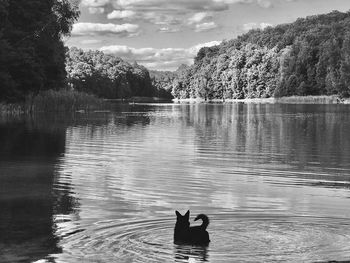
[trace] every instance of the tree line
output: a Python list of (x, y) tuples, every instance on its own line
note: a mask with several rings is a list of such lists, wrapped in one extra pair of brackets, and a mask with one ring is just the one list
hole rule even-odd
[(111, 99), (125, 99), (134, 96), (145, 96), (147, 97), (156, 95), (156, 91), (152, 85), (151, 79), (148, 70), (144, 67), (135, 63), (132, 65), (113, 55), (109, 55), (97, 50), (84, 51), (75, 47), (71, 47), (66, 54), (66, 62), (67, 80), (71, 87), (76, 90), (96, 95), (99, 97)]
[(134, 96), (143, 96), (150, 97), (154, 96), (171, 97), (170, 90), (163, 89), (163, 85), (158, 84), (158, 78), (154, 76), (150, 77), (149, 71), (144, 67), (136, 63), (132, 65), (115, 56), (105, 54), (99, 51), (86, 51), (76, 48), (69, 49), (63, 45), (63, 37), (69, 36), (73, 24), (79, 17), (78, 1), (72, 0), (0, 0), (0, 102), (23, 102), (26, 98), (35, 96), (47, 90), (54, 90), (71, 89), (95, 95), (102, 98), (128, 98)]
[(40, 91), (50, 89), (58, 89), (64, 86), (66, 78), (65, 63), (65, 49), (62, 38), (69, 35), (73, 23), (77, 20), (79, 13), (78, 7), (67, 0), (15, 0), (0, 0), (0, 101), (11, 102), (23, 101), (27, 95), (31, 94), (35, 95)]
[(28, 95), (37, 95), (40, 91), (72, 88), (104, 98), (119, 99), (129, 98), (134, 96), (171, 98), (171, 93), (176, 98), (232, 99), (274, 97), (296, 95), (327, 95), (334, 94), (344, 97), (350, 97), (350, 12), (342, 12), (334, 11), (328, 14), (312, 16), (298, 20), (293, 23), (280, 25), (262, 30), (252, 30), (232, 40), (224, 41), (218, 46), (201, 48), (194, 60), (194, 64), (190, 66), (182, 66), (175, 72), (149, 71), (138, 63), (131, 64), (115, 56), (96, 51), (86, 51), (76, 48), (65, 48), (62, 38), (69, 35), (73, 24), (79, 17), (79, 11), (76, 4), (72, 4), (72, 0), (15, 0), (0, 0), (0, 101), (11, 102), (23, 101)]
[(345, 13), (334, 11), (328, 14), (311, 16), (304, 19), (300, 18), (295, 23), (279, 25), (275, 27), (269, 27), (263, 30), (255, 29), (232, 40), (224, 41), (218, 46), (202, 48), (198, 53), (192, 66), (179, 72), (172, 83), (172, 93), (175, 98), (183, 98), (226, 99), (259, 98), (299, 95), (329, 95), (334, 94), (344, 97), (350, 96), (350, 12)]

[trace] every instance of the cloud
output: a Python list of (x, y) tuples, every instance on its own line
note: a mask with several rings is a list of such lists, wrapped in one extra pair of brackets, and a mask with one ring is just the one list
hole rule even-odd
[(150, 69), (165, 70), (175, 70), (182, 64), (191, 64), (199, 49), (205, 46), (211, 46), (220, 44), (219, 40), (200, 44), (187, 48), (165, 48), (161, 49), (151, 48), (134, 48), (126, 46), (120, 45), (105, 46), (100, 48), (101, 51), (108, 54), (113, 54), (124, 59), (129, 62), (136, 61)]
[(201, 48), (204, 47), (209, 47), (218, 45), (222, 42), (220, 41), (210, 41), (212, 42), (201, 43), (194, 46), (193, 46), (189, 49), (192, 54), (196, 55)]
[(195, 26), (195, 30), (196, 32), (200, 32), (212, 30), (218, 27), (218, 25), (214, 22), (209, 22), (205, 23), (198, 24)]
[(88, 39), (80, 41), (80, 44), (86, 45), (97, 44), (102, 42), (102, 40), (98, 39)]
[(88, 9), (90, 14), (100, 14), (104, 13), (105, 9), (102, 7), (89, 7)]
[(273, 6), (272, 2), (269, 0), (213, 0), (214, 2), (228, 4), (239, 4), (237, 3), (244, 4), (255, 4), (261, 7), (265, 8), (269, 8)]
[[(91, 12), (100, 13), (108, 11), (107, 19), (119, 19), (131, 24), (142, 24), (142, 22), (150, 23), (158, 26), (158, 32), (169, 33), (177, 32), (185, 28), (190, 28), (196, 32), (200, 32), (212, 30), (219, 26), (211, 19), (217, 16), (217, 12), (228, 10), (230, 5), (239, 4), (256, 5), (264, 8), (268, 8), (272, 7), (272, 0), (82, 0), (82, 5), (88, 7)], [(286, 2), (291, 0), (282, 0)]]
[(273, 25), (269, 23), (257, 23), (251, 22), (253, 23), (247, 23), (243, 25), (243, 29), (244, 31), (248, 31), (254, 29), (265, 29), (265, 28)]
[(166, 26), (160, 28), (159, 27), (158, 32), (163, 33), (175, 33), (180, 31), (180, 28), (173, 28)]
[(121, 25), (109, 23), (108, 24), (94, 23), (77, 23), (73, 25), (72, 34), (73, 35), (86, 35), (107, 34), (114, 34), (122, 36), (129, 36), (134, 34), (138, 34), (139, 26), (135, 24), (119, 24)]
[[(262, 7), (267, 8), (272, 7), (272, 3), (271, 0), (82, 0), (82, 5), (89, 7), (103, 7), (107, 5), (111, 5), (117, 10), (122, 10), (129, 9), (127, 10), (150, 11), (174, 11), (178, 10), (185, 11), (223, 11), (229, 9), (229, 5), (236, 4), (256, 4)], [(284, 0), (288, 2), (296, 0), (294, 0)]]
[(152, 23), (156, 25), (168, 26), (171, 25), (178, 25), (182, 24), (183, 21), (179, 18), (178, 18), (176, 14), (163, 13), (151, 12), (140, 13), (138, 18)]
[(226, 3), (219, 2), (212, 0), (111, 0), (111, 2), (116, 9), (129, 9), (131, 8), (137, 10), (154, 10), (152, 11), (159, 10), (167, 11), (172, 10), (204, 10), (221, 11), (229, 9)]
[(120, 19), (131, 18), (136, 16), (136, 12), (135, 12), (131, 10), (114, 10), (114, 11), (108, 14), (107, 17), (109, 19)]
[(199, 23), (210, 18), (212, 18), (212, 15), (206, 12), (199, 12), (197, 13), (196, 13), (192, 16), (188, 18), (188, 24), (194, 24)]
[(271, 2), (268, 0), (257, 0), (258, 5), (264, 8), (271, 8), (273, 6), (272, 2)]
[(82, 0), (81, 4), (88, 7), (102, 7), (108, 4), (109, 2), (110, 4), (110, 0)]

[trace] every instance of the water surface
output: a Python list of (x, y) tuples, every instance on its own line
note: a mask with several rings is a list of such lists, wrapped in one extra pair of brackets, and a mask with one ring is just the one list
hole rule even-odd
[[(246, 262), (308, 262), (334, 260), (350, 260), (350, 135), (350, 107), (345, 105), (307, 105), (207, 104), (194, 105), (178, 104), (118, 105), (110, 112), (64, 115), (66, 116), (40, 115), (29, 118), (0, 118), (0, 262)], [(191, 221), (198, 213), (206, 213), (211, 220), (208, 230), (212, 241), (208, 248), (174, 245), (172, 240), (176, 209), (183, 213), (191, 209)]]

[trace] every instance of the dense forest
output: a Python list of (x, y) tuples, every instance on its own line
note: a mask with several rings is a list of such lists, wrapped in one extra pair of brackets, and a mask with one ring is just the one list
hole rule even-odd
[(153, 86), (148, 70), (144, 67), (135, 63), (132, 65), (115, 56), (105, 54), (100, 51), (84, 51), (74, 47), (67, 50), (66, 57), (66, 63), (67, 79), (72, 88), (78, 91), (96, 95), (99, 97), (110, 99), (122, 99), (129, 98), (133, 96), (140, 96), (149, 97), (157, 95), (157, 91)]
[(69, 35), (72, 25), (79, 15), (79, 11), (76, 5), (71, 4), (70, 0), (18, 0), (14, 1), (8, 0), (0, 0), (0, 101), (11, 102), (23, 101), (28, 94), (34, 95), (43, 90), (54, 89), (58, 89), (64, 86), (66, 78), (65, 63), (65, 48), (62, 39), (63, 36)]
[(153, 87), (157, 90), (157, 97), (160, 97), (172, 99), (173, 97), (171, 94), (172, 89), (174, 80), (177, 78), (179, 72), (177, 71), (174, 72), (170, 71), (162, 71), (150, 70), (150, 75)]
[(198, 52), (193, 65), (186, 69), (181, 71), (173, 82), (172, 94), (177, 98), (231, 99), (274, 97), (296, 95), (327, 95), (334, 94), (344, 97), (350, 96), (350, 12), (345, 13), (334, 11), (328, 14), (312, 16), (302, 19), (298, 19), (295, 23), (279, 25), (275, 27), (269, 27), (264, 30), (253, 30), (230, 41), (225, 41), (220, 45), (212, 47), (204, 47)]

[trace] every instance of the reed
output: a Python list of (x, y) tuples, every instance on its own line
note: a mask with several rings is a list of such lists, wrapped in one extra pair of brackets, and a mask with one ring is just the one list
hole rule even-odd
[(76, 91), (66, 90), (49, 90), (41, 92), (35, 96), (27, 96), (24, 102), (20, 103), (0, 103), (0, 115), (12, 115), (29, 114), (35, 112), (64, 112), (87, 111), (100, 109), (104, 106), (103, 100), (91, 95), (84, 93)]
[(24, 106), (21, 104), (13, 104), (1, 103), (0, 101), (0, 115), (6, 115), (10, 114), (13, 115), (19, 115), (23, 113), (24, 111)]
[(26, 111), (33, 112), (62, 112), (83, 111), (87, 111), (91, 110), (100, 109), (103, 103), (102, 99), (100, 99), (92, 95), (76, 91), (68, 90), (61, 90), (57, 91), (53, 90), (48, 90), (40, 93), (34, 97), (27, 97), (26, 101), (25, 106)]
[(337, 104), (342, 103), (342, 100), (338, 97), (340, 96), (332, 95), (328, 96), (324, 95), (319, 95), (321, 96), (297, 96), (285, 97), (275, 98), (275, 102), (277, 103), (281, 103), (302, 104)]
[[(207, 102), (217, 102), (234, 103), (238, 102), (247, 103), (264, 103), (262, 104), (270, 103), (293, 104), (350, 104), (350, 99), (345, 99), (340, 97), (336, 95), (321, 95), (319, 96), (299, 96), (281, 97), (261, 98), (239, 99), (225, 99), (225, 102), (221, 99), (208, 100)], [(204, 99), (198, 98), (188, 98), (184, 99), (173, 99), (173, 102), (178, 103), (201, 103), (205, 102)]]

